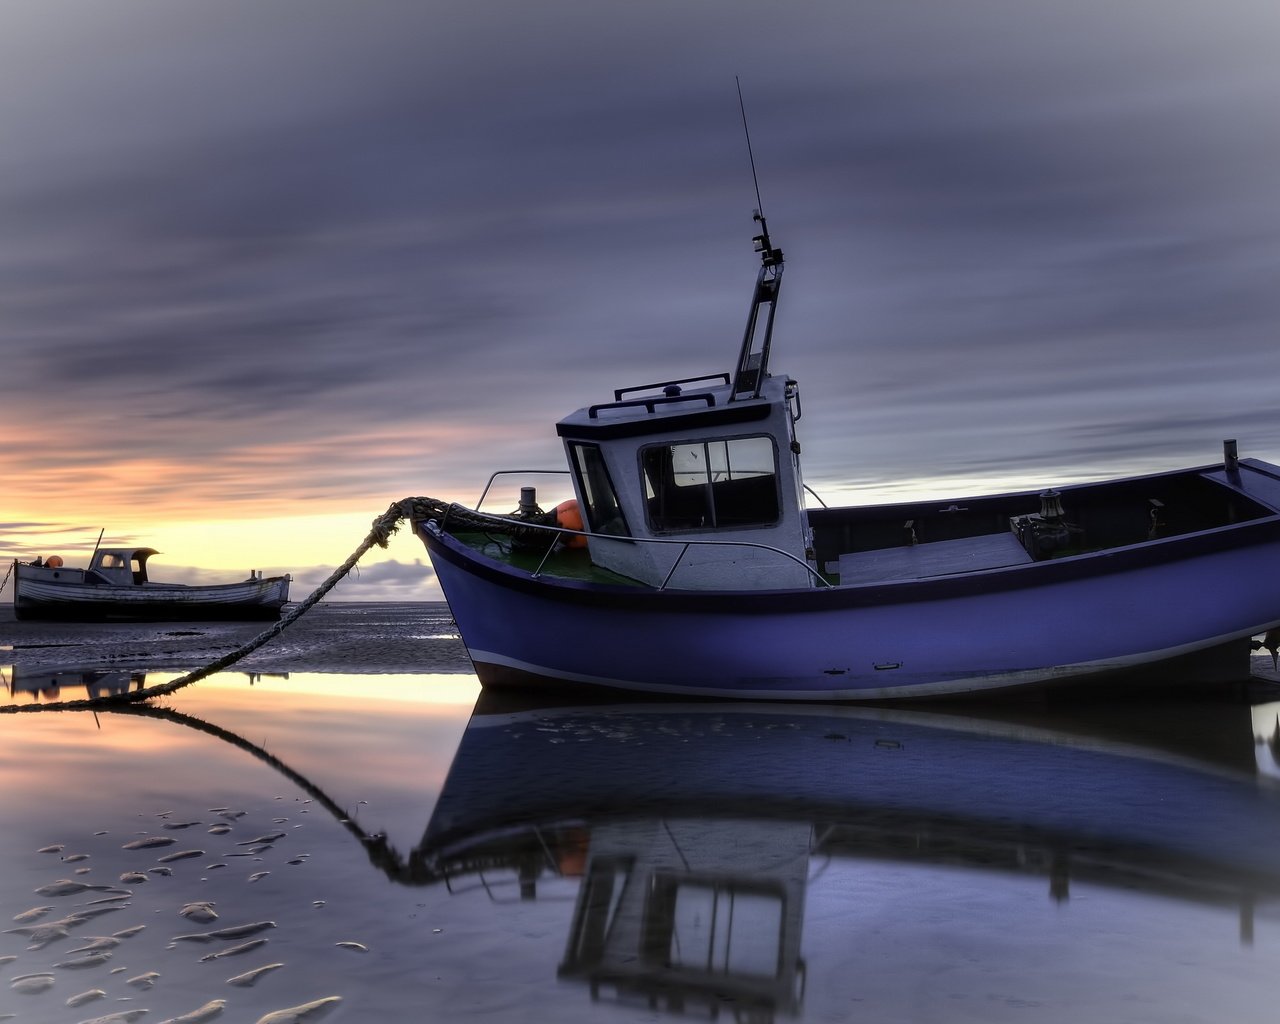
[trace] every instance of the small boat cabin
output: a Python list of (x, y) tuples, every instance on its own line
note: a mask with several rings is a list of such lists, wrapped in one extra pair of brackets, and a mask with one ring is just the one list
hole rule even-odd
[(796, 381), (768, 373), (767, 366), (784, 255), (770, 243), (764, 219), (756, 212), (760, 233), (754, 240), (761, 263), (736, 372), (655, 383), (614, 391), (614, 401), (578, 410), (558, 423), (587, 531), (620, 539), (591, 538), (591, 557), (596, 564), (649, 585), (697, 589), (756, 589), (804, 587), (821, 581), (812, 566), (813, 544), (805, 508), (795, 423), (801, 415)]
[(27, 565), (28, 575), (33, 570), (41, 570), (30, 578), (67, 583), (75, 583), (126, 587), (141, 586), (149, 582), (147, 564), (149, 558), (159, 552), (151, 547), (134, 548), (120, 548), (98, 549), (94, 551), (87, 569), (66, 567), (61, 556), (52, 556), (48, 559), (37, 559)]
[[(616, 391), (614, 402), (579, 410), (558, 423), (586, 527), (590, 532), (620, 538), (617, 542), (592, 537), (592, 561), (613, 571), (656, 587), (668, 582), (683, 589), (719, 588), (732, 580), (736, 588), (805, 587), (811, 575), (807, 562), (812, 544), (801, 495), (802, 483), (794, 429), (799, 397), (795, 381), (777, 376), (763, 379), (758, 394), (736, 395), (726, 373), (717, 378), (682, 380)], [(666, 542), (636, 544), (627, 538)]]
[(155, 549), (145, 547), (98, 550), (89, 565), (90, 582), (94, 575), (111, 584), (121, 586), (142, 585), (148, 582), (147, 561), (151, 556), (158, 553)]

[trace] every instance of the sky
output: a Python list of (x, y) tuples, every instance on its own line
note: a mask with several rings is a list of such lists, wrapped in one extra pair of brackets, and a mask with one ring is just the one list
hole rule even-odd
[[(415, 494), (474, 502), (494, 469), (564, 466), (554, 421), (627, 385), (728, 370), (736, 357), (758, 263), (750, 244), (755, 197), (735, 82), (741, 82), (765, 215), (787, 259), (771, 366), (800, 380), (805, 479), (830, 505), (1041, 486), (1218, 461), (1223, 438), (1238, 438), (1241, 455), (1280, 461), (1280, 60), (1280, 7), (1271, 0), (1074, 0), (647, 0), (643, 5), (564, 0), (0, 0), (0, 560), (58, 553), (75, 565), (96, 542), (155, 546), (154, 579), (240, 579), (248, 569), (293, 573), (299, 600), (343, 561), (390, 502)], [(404, 530), (331, 594), (337, 600), (433, 600), (441, 596), (420, 543)], [(570, 494), (540, 490), (545, 508)]]

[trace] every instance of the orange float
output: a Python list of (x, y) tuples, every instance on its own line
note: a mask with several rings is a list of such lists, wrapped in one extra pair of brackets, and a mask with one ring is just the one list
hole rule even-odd
[[(584, 522), (577, 499), (569, 499), (556, 506), (554, 510), (555, 522), (561, 529), (584, 530)], [(565, 546), (569, 548), (583, 548), (587, 546), (587, 538), (582, 536), (564, 538)]]

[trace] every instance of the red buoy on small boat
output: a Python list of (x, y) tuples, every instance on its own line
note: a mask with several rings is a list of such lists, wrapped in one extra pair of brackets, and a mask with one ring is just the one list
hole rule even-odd
[[(568, 499), (555, 507), (554, 512), (556, 524), (561, 528), (572, 530), (584, 530), (584, 523), (577, 499)], [(582, 548), (587, 546), (587, 538), (582, 536), (564, 538), (565, 546), (571, 548)]]
[(45, 562), (45, 567), (55, 568), (59, 568), (63, 566), (64, 562), (61, 556), (57, 555), (51, 555)]

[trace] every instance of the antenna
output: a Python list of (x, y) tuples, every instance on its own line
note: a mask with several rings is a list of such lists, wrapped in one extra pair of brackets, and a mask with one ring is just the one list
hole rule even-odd
[(740, 108), (757, 202), (753, 219), (760, 224), (760, 233), (753, 238), (755, 249), (761, 256), (764, 267), (777, 266), (780, 270), (784, 253), (773, 248), (769, 235), (759, 188), (758, 179), (750, 137), (742, 92), (739, 77), (735, 76)]
[(757, 212), (763, 223), (763, 205), (761, 199), (756, 169), (750, 137), (746, 113), (739, 77), (735, 75), (735, 80), (746, 141), (749, 159), (757, 201)]
[[(754, 218), (761, 228), (753, 240), (754, 247), (761, 260), (747, 324), (733, 380), (730, 401), (746, 398), (759, 398), (768, 369), (774, 319), (784, 260), (783, 251), (773, 247), (763, 213), (758, 180), (739, 77), (735, 76), (740, 107), (757, 202)], [(764, 306), (768, 306), (765, 318), (761, 324), (760, 313)]]

